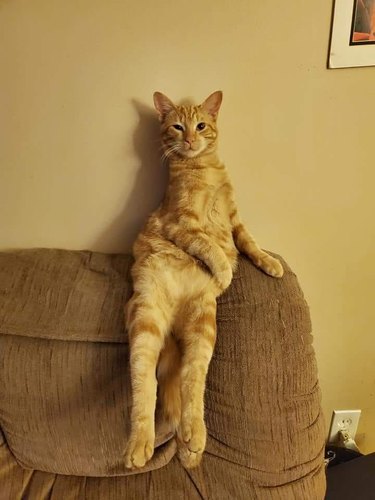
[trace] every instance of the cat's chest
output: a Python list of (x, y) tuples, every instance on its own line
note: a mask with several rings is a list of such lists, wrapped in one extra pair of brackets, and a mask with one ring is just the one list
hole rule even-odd
[(226, 182), (219, 185), (207, 185), (207, 192), (206, 201), (203, 212), (204, 223), (209, 225), (225, 227), (229, 224), (229, 205), (230, 189)]

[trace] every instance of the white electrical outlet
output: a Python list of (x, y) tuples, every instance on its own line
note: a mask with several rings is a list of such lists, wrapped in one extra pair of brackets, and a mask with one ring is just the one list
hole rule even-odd
[(355, 439), (356, 434), (361, 413), (361, 410), (334, 410), (332, 416), (329, 434), (328, 443), (334, 443), (338, 441), (338, 435), (339, 431), (347, 431), (352, 439)]

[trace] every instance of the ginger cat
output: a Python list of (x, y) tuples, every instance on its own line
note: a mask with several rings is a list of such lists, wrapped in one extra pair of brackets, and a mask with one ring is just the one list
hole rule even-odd
[(216, 90), (199, 106), (178, 106), (160, 92), (154, 93), (154, 103), (160, 117), (163, 155), (169, 162), (169, 183), (165, 197), (158, 209), (151, 215), (134, 245), (135, 262), (132, 269), (134, 293), (126, 306), (126, 325), (129, 333), (131, 374), (133, 397), (131, 420), (131, 433), (125, 454), (125, 463), (128, 468), (141, 468), (153, 456), (155, 439), (154, 418), (157, 394), (165, 415), (174, 425), (177, 431), (178, 455), (183, 465), (188, 468), (198, 466), (206, 444), (206, 430), (204, 420), (204, 398), (205, 380), (216, 339), (216, 298), (230, 285), (240, 251), (248, 256), (254, 264), (271, 276), (282, 277), (283, 269), (279, 261), (261, 250), (240, 220), (234, 199), (233, 189), (226, 170), (216, 153), (218, 131), (216, 121), (222, 98), (222, 92)]

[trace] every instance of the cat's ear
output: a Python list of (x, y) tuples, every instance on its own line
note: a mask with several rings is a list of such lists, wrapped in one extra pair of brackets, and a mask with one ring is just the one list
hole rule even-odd
[(222, 100), (223, 95), (222, 91), (216, 91), (213, 93), (202, 103), (201, 108), (211, 115), (214, 119), (216, 119)]
[(154, 92), (153, 97), (155, 107), (159, 114), (160, 115), (160, 119), (163, 119), (168, 113), (174, 109), (175, 109), (175, 106), (169, 98), (160, 92)]

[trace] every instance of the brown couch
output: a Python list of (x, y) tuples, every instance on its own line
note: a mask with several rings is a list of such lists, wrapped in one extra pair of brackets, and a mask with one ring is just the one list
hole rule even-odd
[(182, 468), (175, 454), (175, 442), (169, 429), (158, 418), (157, 447), (154, 457), (142, 473), (130, 473), (124, 468), (123, 457), (128, 430), (130, 404), (127, 337), (123, 324), (123, 306), (131, 292), (129, 273), (132, 257), (88, 252), (53, 250), (25, 250), (0, 253), (0, 499), (107, 500), (252, 499), (319, 500), (325, 497), (325, 474), (323, 461), (324, 429), (308, 308), (294, 274), (284, 262), (286, 273), (281, 280), (269, 278), (242, 257), (230, 288), (218, 301), (218, 338), (207, 381), (206, 395), (207, 449), (200, 467), (189, 471)]

